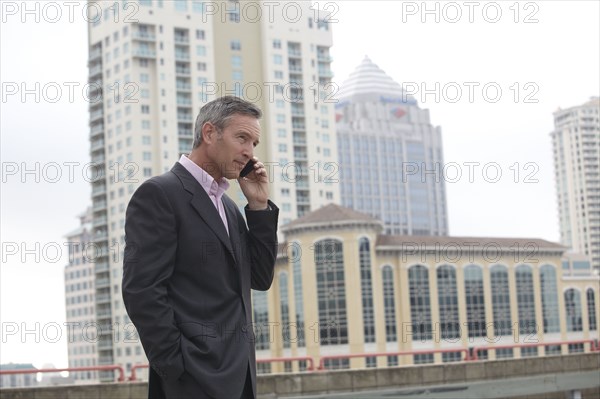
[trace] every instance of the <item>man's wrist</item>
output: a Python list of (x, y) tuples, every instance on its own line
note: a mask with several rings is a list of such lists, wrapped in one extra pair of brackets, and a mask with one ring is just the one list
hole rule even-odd
[(271, 208), (267, 201), (263, 203), (258, 203), (248, 204), (248, 209), (250, 210), (257, 211), (266, 210), (270, 210)]

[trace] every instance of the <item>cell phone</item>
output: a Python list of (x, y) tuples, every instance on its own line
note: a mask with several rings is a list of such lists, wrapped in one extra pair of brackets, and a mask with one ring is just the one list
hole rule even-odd
[(240, 173), (240, 177), (242, 178), (248, 175), (254, 168), (254, 165), (257, 163), (252, 159), (248, 161), (248, 162), (241, 171)]

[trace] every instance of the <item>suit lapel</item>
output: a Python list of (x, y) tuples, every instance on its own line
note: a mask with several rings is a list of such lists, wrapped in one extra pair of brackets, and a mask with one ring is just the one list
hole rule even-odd
[(229, 197), (224, 194), (223, 197), (223, 201), (225, 212), (227, 217), (229, 232), (229, 237), (232, 244), (235, 256), (236, 262), (241, 265), (241, 251), (240, 232), (238, 223), (238, 219), (236, 209), (236, 205)]
[[(190, 204), (200, 216), (228, 250), (234, 259), (236, 259), (233, 250), (232, 245), (222, 220), (217, 210), (208, 195), (202, 187), (186, 169), (177, 162), (171, 171), (178, 176), (185, 190), (192, 194), (192, 198)], [(227, 214), (228, 222), (231, 217)]]

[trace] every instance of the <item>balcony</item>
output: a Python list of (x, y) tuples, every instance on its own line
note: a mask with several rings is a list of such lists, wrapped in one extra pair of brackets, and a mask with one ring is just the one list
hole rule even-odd
[(181, 53), (181, 52), (175, 54), (175, 60), (178, 61), (189, 61), (190, 59), (190, 55), (187, 53)]
[(329, 54), (325, 54), (319, 53), (317, 56), (318, 63), (319, 62), (323, 62), (330, 63), (334, 60), (332, 58)]
[(177, 91), (183, 91), (188, 92), (192, 90), (191, 84), (187, 83), (183, 83), (178, 81), (176, 85)]
[(186, 98), (178, 97), (176, 103), (177, 101), (177, 105), (182, 106), (191, 106), (192, 104), (192, 102), (190, 98)]
[[(106, 187), (105, 185), (101, 185), (101, 186), (94, 187), (92, 190), (92, 197), (94, 197), (101, 196), (106, 194)], [(105, 222), (104, 224), (106, 224)]]
[(151, 59), (156, 58), (156, 51), (151, 49), (142, 48), (138, 48), (133, 50), (133, 56), (139, 58), (149, 58)]
[(305, 124), (303, 123), (292, 123), (292, 129), (294, 130), (298, 130), (302, 131), (305, 130)]
[(97, 278), (96, 281), (96, 285), (95, 283), (96, 288), (103, 288), (110, 287), (110, 278), (106, 277), (104, 278)]
[[(109, 263), (107, 262), (96, 262), (95, 267), (95, 272), (97, 273), (108, 272), (109, 270)], [(98, 294), (96, 297), (98, 302), (100, 300), (100, 296)]]
[(96, 297), (96, 303), (110, 303), (111, 299), (110, 294), (108, 293), (105, 293), (101, 294), (97, 294)]
[(176, 70), (176, 75), (185, 76), (190, 76), (191, 72), (190, 68), (183, 68), (177, 67)]
[(177, 117), (178, 121), (183, 122), (188, 121), (192, 121), (193, 119), (191, 114), (183, 113), (178, 113)]
[(293, 73), (301, 73), (302, 71), (302, 66), (300, 65), (290, 65), (289, 67), (289, 71)]
[(288, 49), (288, 56), (291, 58), (301, 58), (301, 52), (300, 50), (292, 49)]
[(91, 152), (93, 152), (99, 150), (103, 150), (104, 148), (104, 144), (105, 144), (104, 140), (99, 140), (92, 142), (92, 143), (90, 147)]
[(152, 42), (156, 40), (156, 36), (154, 33), (141, 31), (134, 31), (132, 35), (134, 39), (141, 41), (145, 41)]
[(295, 185), (297, 190), (299, 189), (302, 190), (308, 190), (309, 186), (308, 180), (298, 180)]
[(103, 123), (99, 123), (101, 124), (95, 124), (95, 125), (91, 127), (90, 132), (91, 137), (93, 137), (99, 134), (102, 134), (104, 130), (104, 126)]
[(188, 36), (176, 35), (174, 38), (175, 43), (178, 44), (189, 44), (189, 38)]
[(103, 109), (96, 111), (90, 113), (90, 122), (94, 122), (103, 118)]
[[(93, 218), (92, 225), (94, 228), (99, 226), (106, 225), (107, 223), (107, 217), (105, 216), (100, 216), (102, 217), (97, 217)], [(102, 187), (103, 189), (104, 187), (104, 192), (106, 192), (106, 188), (103, 184)], [(93, 191), (91, 192), (94, 192), (94, 188)]]
[(297, 160), (307, 160), (307, 153), (304, 151), (294, 151), (294, 159)]
[(105, 161), (105, 157), (103, 153), (102, 154), (94, 156), (92, 156), (92, 163), (97, 164), (103, 164)]
[(310, 205), (310, 200), (308, 196), (297, 196), (296, 201), (298, 206), (299, 205)]
[(108, 231), (106, 230), (101, 230), (94, 233), (94, 240), (96, 241), (100, 241), (107, 240), (108, 238)]
[(193, 137), (193, 130), (191, 129), (187, 129), (179, 128), (178, 131), (178, 135), (180, 136), (189, 137)]
[(102, 210), (106, 209), (107, 205), (107, 203), (104, 199), (103, 201), (94, 201), (93, 204), (93, 210), (96, 211)]
[(88, 59), (89, 61), (93, 61), (99, 58), (101, 58), (102, 53), (100, 48), (95, 48), (97, 49), (90, 50)]
[(102, 64), (98, 64), (89, 68), (89, 78), (94, 77), (102, 73)]
[(320, 77), (324, 77), (331, 78), (334, 76), (332, 71), (328, 69), (319, 69), (319, 71), (318, 72)]
[(106, 318), (111, 317), (111, 312), (110, 308), (105, 308), (107, 309), (101, 309), (97, 310), (96, 315), (100, 318)]
[(110, 340), (106, 340), (108, 341), (98, 341), (98, 350), (107, 350), (112, 349), (112, 341)]

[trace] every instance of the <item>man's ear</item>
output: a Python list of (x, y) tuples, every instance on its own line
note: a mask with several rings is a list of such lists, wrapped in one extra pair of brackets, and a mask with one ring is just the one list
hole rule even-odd
[(215, 139), (217, 132), (216, 128), (213, 124), (209, 122), (205, 122), (203, 126), (202, 127), (201, 131), (203, 142), (210, 143), (215, 140)]

